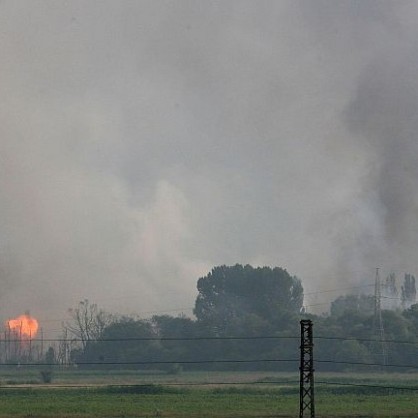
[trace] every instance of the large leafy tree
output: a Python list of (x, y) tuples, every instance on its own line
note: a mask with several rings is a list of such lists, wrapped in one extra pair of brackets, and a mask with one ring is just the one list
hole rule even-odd
[(257, 323), (260, 328), (264, 322), (270, 324), (280, 322), (286, 315), (299, 313), (303, 304), (303, 290), (300, 280), (281, 268), (259, 267), (255, 268), (249, 265), (244, 266), (237, 264), (233, 266), (217, 266), (206, 276), (199, 279), (197, 285), (199, 293), (196, 300), (194, 312), (199, 322), (213, 328), (218, 332), (223, 334), (234, 332), (241, 327), (245, 326), (246, 318), (250, 318)]

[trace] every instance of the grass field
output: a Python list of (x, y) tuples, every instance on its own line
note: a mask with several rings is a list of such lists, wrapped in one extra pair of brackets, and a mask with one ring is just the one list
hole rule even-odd
[[(297, 417), (299, 404), (298, 375), (289, 373), (225, 372), (185, 372), (178, 375), (120, 371), (83, 372), (75, 370), (55, 371), (51, 385), (40, 384), (39, 371), (27, 370), (3, 370), (0, 382), (0, 417), (70, 417), (74, 418), (95, 417), (197, 417), (231, 418), (236, 417)], [(418, 374), (320, 374), (316, 375), (316, 417), (418, 417), (418, 391), (397, 389), (401, 387), (418, 387)]]

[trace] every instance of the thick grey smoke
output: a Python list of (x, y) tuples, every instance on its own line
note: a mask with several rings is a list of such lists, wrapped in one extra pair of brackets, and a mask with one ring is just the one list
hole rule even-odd
[(335, 1), (298, 2), (292, 1), (140, 1), (17, 1), (0, 2), (0, 234), (1, 276), (0, 315), (4, 318), (30, 310), (37, 317), (62, 319), (67, 309), (86, 297), (107, 309), (123, 312), (142, 312), (189, 308), (194, 304), (196, 280), (214, 265), (240, 263), (278, 265), (301, 277), (308, 291), (358, 284), (360, 279), (372, 280), (374, 267), (415, 272), (414, 253), (417, 244), (415, 139), (417, 90), (414, 74), (417, 62), (414, 46), (418, 8), (415, 2)]
[(377, 56), (362, 75), (357, 92), (348, 110), (348, 123), (351, 131), (359, 135), (359, 139), (369, 148), (371, 156), (370, 166), (369, 191), (380, 207), (380, 221), (381, 232), (380, 237), (383, 252), (376, 252), (375, 263), (380, 259), (385, 267), (399, 270), (416, 271), (417, 265), (415, 256), (418, 246), (418, 90), (418, 81), (415, 75), (418, 64), (418, 50), (415, 45), (407, 45), (399, 43), (397, 51), (391, 51), (390, 55), (384, 54)]

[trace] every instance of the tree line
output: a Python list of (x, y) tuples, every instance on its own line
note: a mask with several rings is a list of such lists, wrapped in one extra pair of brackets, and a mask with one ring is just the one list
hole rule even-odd
[[(378, 366), (368, 366), (364, 364), (382, 364), (382, 345), (375, 331), (374, 297), (370, 295), (353, 295), (341, 296), (332, 302), (329, 315), (314, 315), (306, 313), (303, 308), (303, 288), (301, 280), (281, 268), (243, 266), (238, 264), (234, 266), (219, 266), (197, 281), (198, 292), (194, 309), (195, 319), (184, 316), (155, 315), (147, 319), (113, 315), (105, 312), (87, 300), (82, 301), (71, 313), (72, 319), (65, 327), (65, 336), (55, 357), (56, 362), (75, 364), (83, 368), (124, 368), (148, 370), (159, 370), (171, 373), (188, 370), (297, 370), (299, 353), (299, 321), (303, 318), (314, 319), (315, 355), (322, 370), (378, 370)], [(386, 364), (417, 366), (418, 350), (418, 304), (412, 304), (408, 309), (382, 310), (387, 354)], [(408, 274), (406, 287), (413, 294), (416, 280)], [(391, 367), (390, 370), (405, 371), (409, 367)]]

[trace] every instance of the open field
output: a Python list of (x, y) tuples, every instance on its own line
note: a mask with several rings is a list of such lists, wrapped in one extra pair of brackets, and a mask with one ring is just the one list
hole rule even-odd
[[(55, 371), (52, 383), (48, 385), (40, 384), (37, 370), (2, 370), (0, 393), (0, 417), (70, 417), (74, 418), (97, 417), (207, 417), (221, 418), (256, 417), (298, 417), (298, 375), (287, 373), (227, 372), (193, 372), (176, 375), (121, 371), (88, 371)], [(326, 374), (322, 373), (317, 375), (316, 396), (316, 417), (418, 417), (418, 390), (401, 390), (400, 387), (417, 388), (418, 374)], [(345, 386), (336, 383), (354, 385)]]

